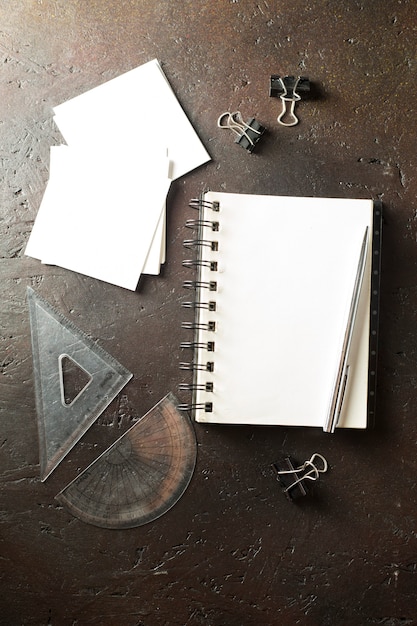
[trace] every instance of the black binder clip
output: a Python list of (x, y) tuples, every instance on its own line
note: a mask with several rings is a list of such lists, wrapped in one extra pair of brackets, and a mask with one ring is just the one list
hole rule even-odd
[(282, 110), (277, 119), (278, 123), (284, 126), (295, 126), (299, 121), (294, 112), (296, 102), (301, 99), (300, 93), (305, 94), (310, 91), (310, 82), (308, 77), (296, 76), (287, 76), (281, 77), (278, 75), (271, 75), (270, 82), (270, 91), (269, 95), (272, 97), (277, 97), (281, 98), (282, 104)]
[[(300, 497), (306, 496), (308, 492), (308, 486), (307, 481), (315, 481), (319, 479), (320, 474), (326, 472), (328, 468), (327, 460), (319, 453), (314, 453), (309, 460), (305, 461), (302, 465), (297, 467), (294, 459), (288, 456), (282, 460), (273, 464), (273, 468), (276, 470), (278, 479), (284, 492), (288, 499), (292, 501)], [(316, 458), (321, 462), (320, 467), (317, 464)]]
[(264, 133), (266, 129), (256, 119), (252, 117), (245, 123), (242, 118), (240, 112), (238, 111), (232, 113), (226, 112), (219, 116), (217, 123), (218, 127), (228, 129), (238, 136), (234, 141), (251, 153), (252, 153), (261, 137)]

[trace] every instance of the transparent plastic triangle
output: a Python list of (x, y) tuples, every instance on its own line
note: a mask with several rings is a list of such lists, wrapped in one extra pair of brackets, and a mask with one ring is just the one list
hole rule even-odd
[[(132, 377), (131, 373), (115, 359), (95, 343), (69, 320), (57, 312), (28, 286), (27, 291), (30, 317), (36, 400), (39, 439), (41, 480), (45, 480)], [(87, 382), (70, 401), (65, 397), (63, 366), (65, 360), (72, 364), (86, 375)]]

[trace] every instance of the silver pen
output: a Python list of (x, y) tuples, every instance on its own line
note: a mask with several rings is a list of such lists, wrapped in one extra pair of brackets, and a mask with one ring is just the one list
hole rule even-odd
[(357, 271), (352, 296), (346, 328), (342, 348), (340, 360), (331, 400), (330, 408), (323, 427), (324, 432), (329, 432), (333, 433), (338, 423), (342, 407), (349, 374), (349, 368), (348, 359), (358, 307), (366, 263), (368, 244), (368, 234), (369, 228), (366, 227), (361, 247)]

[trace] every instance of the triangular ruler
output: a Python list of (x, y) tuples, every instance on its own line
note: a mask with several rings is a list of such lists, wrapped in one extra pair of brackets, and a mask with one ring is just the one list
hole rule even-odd
[[(70, 321), (60, 314), (28, 287), (27, 292), (29, 307), (31, 329), (40, 456), (41, 481), (45, 480), (131, 378), (132, 374), (105, 351), (96, 344)], [(64, 382), (65, 366), (69, 364), (75, 369), (79, 368), (87, 382), (76, 394), (72, 400), (67, 397)]]

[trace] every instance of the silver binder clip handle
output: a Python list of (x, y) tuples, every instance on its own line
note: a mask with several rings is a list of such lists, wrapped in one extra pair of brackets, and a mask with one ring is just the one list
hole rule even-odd
[[(306, 471), (308, 467), (312, 468), (304, 474), (304, 478), (307, 478), (311, 480), (317, 480), (320, 474), (326, 472), (328, 468), (328, 464), (326, 459), (322, 455), (318, 453), (314, 453), (309, 460), (305, 461), (302, 467)], [(316, 458), (320, 460), (322, 464), (322, 467), (318, 466), (315, 460)]]
[(297, 86), (300, 79), (298, 76), (294, 85), (293, 91), (291, 96), (288, 95), (287, 87), (282, 79), (280, 79), (284, 93), (280, 97), (282, 104), (282, 110), (280, 114), (277, 119), (278, 123), (284, 126), (289, 126), (287, 127), (295, 126), (299, 121), (297, 117), (294, 112), (296, 102), (301, 99), (300, 95), (296, 92)]
[[(320, 453), (314, 453), (309, 460), (307, 460), (300, 466), (292, 470), (279, 470), (277, 475), (294, 474), (295, 480), (284, 490), (287, 492), (294, 488), (299, 483), (300, 483), (306, 479), (309, 480), (314, 481), (318, 480), (321, 473), (325, 473), (328, 468), (328, 464), (325, 458)], [(322, 465), (318, 467), (316, 458), (320, 460)]]
[(254, 143), (246, 131), (251, 127), (243, 121), (240, 111), (237, 111), (232, 113), (226, 112), (219, 116), (217, 123), (219, 128), (225, 128), (230, 130), (239, 137), (245, 136), (250, 144), (254, 145)]
[(240, 110), (232, 113), (226, 112), (220, 115), (217, 121), (217, 127), (230, 130), (235, 134), (237, 138), (235, 142), (239, 144), (249, 152), (253, 151), (257, 143), (265, 131), (265, 128), (254, 118), (250, 118), (249, 122), (244, 122), (240, 112)]

